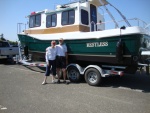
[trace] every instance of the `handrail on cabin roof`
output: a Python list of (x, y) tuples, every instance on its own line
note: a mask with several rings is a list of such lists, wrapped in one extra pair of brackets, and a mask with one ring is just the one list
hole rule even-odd
[(65, 9), (57, 10), (44, 13), (47, 14), (52, 14), (61, 12), (74, 9), (77, 9), (77, 7), (70, 7), (72, 8), (69, 7), (67, 8), (63, 8)]

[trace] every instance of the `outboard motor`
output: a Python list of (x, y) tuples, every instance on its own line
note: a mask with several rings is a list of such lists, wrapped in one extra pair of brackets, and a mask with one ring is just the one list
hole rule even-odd
[(119, 39), (118, 43), (117, 41), (116, 50), (116, 57), (118, 62), (124, 61), (123, 60), (123, 43), (121, 39)]

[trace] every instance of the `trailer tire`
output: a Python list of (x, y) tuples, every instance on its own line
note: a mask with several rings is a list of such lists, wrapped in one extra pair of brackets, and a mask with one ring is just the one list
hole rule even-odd
[(85, 72), (85, 80), (89, 85), (94, 86), (99, 86), (101, 82), (101, 78), (102, 79), (100, 72), (96, 69), (94, 68), (90, 68), (86, 70), (88, 71)]
[(81, 76), (78, 69), (76, 67), (72, 66), (68, 68), (67, 71), (67, 75), (68, 79), (72, 82), (77, 83), (81, 81)]

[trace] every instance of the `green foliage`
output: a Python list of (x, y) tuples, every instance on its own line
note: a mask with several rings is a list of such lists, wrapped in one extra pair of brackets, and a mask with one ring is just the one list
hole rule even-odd
[(18, 42), (16, 41), (9, 41), (9, 40), (7, 41), (11, 44), (9, 45), (18, 45)]

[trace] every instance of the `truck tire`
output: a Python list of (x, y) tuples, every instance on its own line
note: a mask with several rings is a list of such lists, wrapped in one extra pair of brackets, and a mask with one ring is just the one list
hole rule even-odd
[(77, 83), (81, 81), (81, 76), (78, 69), (76, 67), (72, 66), (68, 68), (67, 71), (67, 76), (70, 81), (73, 82)]
[(86, 70), (88, 71), (85, 72), (85, 80), (89, 85), (94, 86), (99, 86), (101, 82), (101, 75), (99, 71), (96, 69), (94, 68), (90, 68)]

